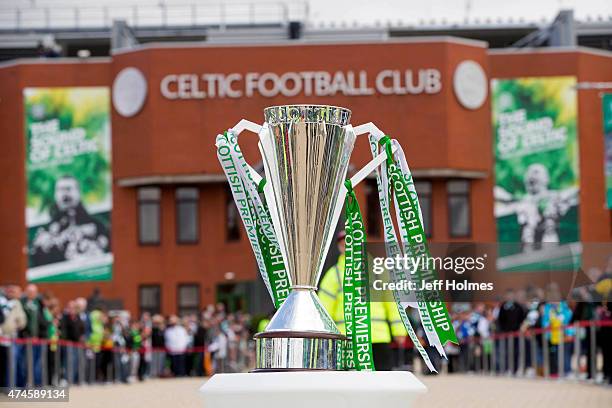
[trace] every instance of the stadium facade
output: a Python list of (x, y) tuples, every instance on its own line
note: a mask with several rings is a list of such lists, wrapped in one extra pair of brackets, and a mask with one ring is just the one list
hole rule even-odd
[[(264, 44), (150, 43), (117, 50), (109, 57), (30, 59), (10, 61), (0, 66), (0, 168), (6, 179), (0, 190), (2, 236), (0, 283), (36, 281), (64, 300), (88, 294), (98, 287), (104, 296), (131, 311), (189, 312), (213, 301), (226, 301), (230, 306), (261, 310), (262, 289), (255, 262), (216, 157), (214, 141), (218, 133), (236, 124), (242, 117), (261, 123), (264, 106), (300, 103), (340, 105), (351, 109), (353, 125), (372, 121), (403, 144), (421, 196), (427, 230), (433, 242), (495, 242), (497, 238), (494, 191), (496, 187), (491, 81), (496, 79), (573, 77), (577, 96), (577, 157), (579, 192), (575, 199), (580, 242), (611, 242), (612, 233), (611, 215), (605, 204), (604, 143), (602, 127), (601, 86), (612, 81), (612, 53), (578, 46), (490, 50), (486, 42), (443, 36), (347, 42), (285, 41)], [(111, 207), (106, 209), (109, 237), (94, 237), (102, 252), (112, 254), (112, 273), (100, 275), (53, 275), (53, 269), (38, 266), (34, 253), (45, 245), (33, 246), (42, 232), (53, 233), (53, 213), (35, 223), (30, 208), (44, 208), (36, 189), (52, 188), (46, 197), (59, 206), (57, 179), (65, 176), (55, 171), (55, 192), (46, 178), (34, 187), (33, 137), (40, 134), (39, 145), (44, 146), (53, 126), (63, 127), (63, 118), (33, 127), (48, 100), (36, 93), (41, 88), (107, 88), (112, 149), (105, 162), (109, 164)], [(375, 181), (371, 179), (357, 190), (371, 237), (380, 239), (379, 214)], [(246, 157), (254, 166), (260, 163), (255, 135), (246, 134), (240, 138)], [(365, 139), (357, 142), (352, 165), (359, 168), (368, 160), (369, 150)], [(82, 198), (90, 179), (79, 173), (69, 177), (79, 181)], [(64, 140), (76, 140), (78, 131), (61, 133)]]

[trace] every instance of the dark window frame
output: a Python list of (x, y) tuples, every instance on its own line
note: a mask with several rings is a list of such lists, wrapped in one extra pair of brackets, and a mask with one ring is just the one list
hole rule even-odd
[[(162, 285), (158, 283), (150, 283), (148, 284), (140, 284), (138, 287), (138, 308), (140, 316), (146, 311), (150, 313), (151, 315), (156, 314), (160, 314), (162, 310)], [(142, 304), (142, 289), (149, 289), (154, 288), (158, 290), (158, 297), (157, 302), (158, 306), (156, 311), (148, 310), (150, 309), (144, 310)]]
[[(136, 190), (137, 198), (136, 212), (137, 224), (137, 232), (138, 244), (141, 246), (160, 246), (162, 241), (162, 203), (163, 191), (160, 186), (149, 186), (145, 187), (141, 187)], [(158, 230), (158, 236), (156, 241), (143, 241), (141, 233), (141, 220), (140, 213), (142, 204), (148, 205), (157, 204), (158, 210), (157, 214)], [(142, 188), (155, 188), (159, 189), (159, 199), (144, 199), (139, 196), (140, 190)]]
[(379, 238), (383, 236), (384, 228), (382, 224), (382, 216), (381, 214), (377, 178), (368, 177), (365, 181), (366, 185), (364, 186), (369, 190), (366, 190), (366, 212), (367, 234)]
[[(233, 195), (228, 185), (226, 185), (224, 189), (225, 193), (224, 214), (225, 214), (224, 221), (225, 241), (231, 244), (235, 243), (239, 243), (242, 239), (242, 232), (240, 226), (242, 220), (238, 209), (233, 198)], [(231, 234), (232, 229), (229, 228), (229, 209), (232, 204), (236, 210), (236, 221), (235, 236)]]
[[(423, 196), (429, 199), (429, 213), (427, 219), (423, 218), (423, 228), (425, 232), (428, 239), (433, 237), (434, 227), (434, 219), (433, 214), (434, 210), (433, 203), (433, 194), (434, 184), (432, 180), (424, 179), (425, 180), (414, 179), (415, 191), (416, 189), (419, 201), (419, 206), (421, 206), (421, 213), (424, 213), (421, 205)], [(429, 184), (430, 189), (429, 193), (423, 194), (421, 192), (420, 194), (416, 186), (420, 183), (424, 183)], [(429, 233), (424, 229), (426, 224), (429, 228)]]
[(189, 309), (194, 308), (194, 306), (181, 306), (181, 289), (187, 287), (197, 287), (197, 306), (195, 306), (195, 314), (199, 314), (202, 309), (202, 305), (201, 286), (199, 282), (182, 282), (176, 285), (176, 305), (177, 315), (182, 316), (180, 315), (184, 315), (181, 313), (182, 309)]
[[(448, 231), (449, 237), (454, 238), (472, 238), (472, 214), (471, 191), (471, 185), (470, 180), (464, 179), (452, 179), (446, 181), (447, 206), (448, 226)], [(467, 217), (467, 230), (466, 234), (454, 234), (452, 228), (452, 212), (450, 202), (452, 197), (465, 198), (467, 203), (467, 208), (468, 212)], [(459, 193), (449, 191), (449, 183), (455, 181), (463, 181), (467, 183), (467, 191)]]
[[(175, 237), (177, 245), (195, 245), (199, 244), (201, 235), (200, 232), (200, 190), (195, 186), (180, 186), (175, 189)], [(191, 203), (195, 203), (196, 207), (196, 213), (195, 211), (196, 221), (196, 236), (194, 240), (181, 240), (180, 235), (179, 210), (179, 204), (184, 202)], [(183, 189), (181, 188), (195, 189), (198, 195), (194, 198), (179, 198), (177, 193), (179, 189)]]

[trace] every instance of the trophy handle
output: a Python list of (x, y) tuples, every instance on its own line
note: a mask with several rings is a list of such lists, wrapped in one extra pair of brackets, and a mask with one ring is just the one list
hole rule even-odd
[[(343, 208), (347, 191), (346, 187), (342, 183), (338, 196), (332, 217), (332, 224), (335, 229), (331, 229), (326, 238), (326, 244), (323, 250), (322, 259), (325, 259), (329, 250), (334, 234), (336, 226)], [(383, 152), (378, 155), (351, 177), (351, 184), (355, 186), (365, 179), (371, 173), (379, 167), (387, 158), (386, 150), (383, 149)], [(365, 134), (371, 134), (375, 136), (379, 139), (385, 136), (384, 132), (371, 122), (353, 128), (350, 124), (345, 127), (347, 132), (353, 132), (356, 137)], [(315, 282), (319, 282), (322, 272), (323, 262), (322, 262)], [(395, 143), (392, 146), (392, 153), (394, 153), (399, 149)]]
[[(242, 119), (234, 126), (230, 130), (238, 136), (241, 133), (245, 130), (247, 130), (259, 135), (262, 129), (262, 126), (255, 123), (246, 119)], [(247, 163), (249, 172), (251, 174), (253, 181), (258, 185), (261, 181), (262, 177)]]
[[(246, 130), (258, 135), (259, 140), (258, 145), (262, 159), (265, 175), (275, 174), (270, 171), (270, 166), (272, 162), (266, 155), (266, 151), (270, 152), (269, 144), (271, 144), (269, 130), (266, 122), (262, 125), (243, 119), (230, 129), (234, 134), (238, 135)], [(274, 231), (276, 235), (279, 248), (284, 259), (288, 259), (286, 249), (284, 245), (284, 240), (280, 238), (283, 236), (283, 232), (280, 228), (280, 223), (279, 216), (272, 189), (272, 183), (268, 182), (264, 186), (263, 193), (267, 203)], [(255, 184), (259, 185), (263, 178), (258, 174), (256, 170), (247, 163), (249, 173)], [(290, 284), (292, 279), (289, 278)]]

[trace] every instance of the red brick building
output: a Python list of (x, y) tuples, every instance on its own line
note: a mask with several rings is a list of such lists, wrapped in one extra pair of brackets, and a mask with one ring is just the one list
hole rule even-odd
[[(113, 195), (112, 227), (113, 279), (107, 282), (48, 283), (40, 286), (65, 300), (100, 288), (103, 296), (121, 300), (127, 310), (159, 310), (165, 313), (192, 310), (219, 299), (231, 302), (260, 302), (261, 288), (252, 283), (259, 279), (249, 242), (231, 214), (229, 191), (216, 158), (214, 140), (217, 134), (245, 118), (261, 123), (265, 106), (298, 103), (329, 104), (351, 108), (353, 126), (371, 121), (401, 142), (421, 193), (427, 227), (433, 241), (444, 242), (460, 241), (495, 242), (496, 234), (493, 207), (493, 151), (488, 80), (492, 78), (573, 75), (580, 82), (612, 82), (612, 54), (583, 48), (489, 51), (485, 42), (435, 37), (418, 39), (356, 44), (288, 44), (253, 46), (216, 46), (195, 44), (168, 44), (148, 45), (115, 53), (111, 58), (36, 60), (20, 60), (0, 66), (0, 172), (6, 176), (0, 187), (1, 210), (0, 283), (25, 283), (27, 265), (24, 208), (26, 182), (24, 168), (25, 147), (22, 91), (29, 87), (115, 86), (114, 93), (125, 93), (112, 107)], [(578, 92), (581, 188), (580, 193), (581, 241), (610, 242), (612, 237), (610, 211), (605, 206), (601, 104), (597, 89), (583, 89)], [(144, 78), (146, 97), (120, 88), (119, 75), (125, 68), (136, 68)], [(367, 219), (375, 220), (378, 212), (372, 183), (357, 189)], [(370, 153), (366, 141), (359, 138), (351, 162), (358, 168), (367, 162)], [(254, 165), (260, 161), (254, 137), (244, 136), (241, 144), (247, 158)], [(340, 71), (344, 80), (334, 92), (317, 85), (317, 77), (333, 77)], [(482, 69), (470, 70), (471, 79), (458, 78), (458, 66), (465, 61)], [(177, 219), (184, 212), (186, 223), (197, 226), (184, 231)], [(460, 210), (451, 211), (448, 203), (452, 198)], [(123, 108), (136, 110), (126, 115), (117, 110)], [(462, 91), (453, 81), (467, 84)], [(376, 235), (376, 227), (369, 225), (371, 234)]]

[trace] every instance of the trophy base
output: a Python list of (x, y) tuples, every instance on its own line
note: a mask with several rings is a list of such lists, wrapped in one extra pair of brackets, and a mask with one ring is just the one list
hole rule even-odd
[(412, 373), (399, 371), (378, 372), (352, 371), (339, 372), (319, 371), (303, 372), (255, 373), (225, 374), (216, 374), (200, 388), (205, 408), (233, 408), (238, 407), (261, 408), (296, 408), (331, 407), (336, 408), (411, 407), (417, 397), (426, 393), (427, 389)]
[(280, 331), (276, 332), (266, 332), (258, 333), (254, 336), (256, 341), (256, 357), (257, 364), (254, 372), (277, 371), (329, 370), (342, 370), (342, 351), (346, 337), (339, 334), (289, 331), (285, 332)]
[(323, 306), (312, 288), (294, 287), (287, 298), (277, 311), (264, 331), (255, 335), (256, 345), (256, 370), (275, 371), (318, 370), (342, 370), (342, 352), (346, 337), (342, 335)]

